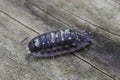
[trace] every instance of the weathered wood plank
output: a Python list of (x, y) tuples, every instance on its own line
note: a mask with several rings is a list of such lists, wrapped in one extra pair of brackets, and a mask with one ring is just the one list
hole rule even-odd
[[(10, 14), (10, 17), (16, 20), (17, 21), (18, 19), (21, 23), (25, 24), (30, 28), (38, 32), (39, 32), (39, 30), (43, 29), (43, 26), (45, 30), (41, 32), (43, 32), (47, 30), (52, 30), (50, 29), (54, 30), (55, 28), (58, 29), (62, 27), (63, 25), (59, 23), (61, 22), (54, 20), (54, 18), (50, 16), (46, 13), (40, 10), (34, 6), (32, 5), (24, 5), (23, 1), (24, 2), (25, 1), (20, 0), (20, 2), (19, 2), (15, 0), (9, 0), (11, 1), (5, 0), (1, 0), (2, 3), (0, 5), (1, 10), (4, 10), (2, 11), (7, 13), (5, 14)], [(30, 9), (26, 9), (29, 7), (30, 7)], [(39, 20), (44, 20), (40, 22)], [(4, 5), (9, 5), (9, 7), (7, 6)], [(42, 24), (46, 24), (47, 25), (42, 25)], [(51, 27), (48, 26), (52, 25), (51, 26)]]
[[(53, 0), (48, 3), (47, 2), (49, 1), (45, 0), (46, 1), (40, 0), (27, 0), (30, 1), (35, 4), (41, 8), (42, 8), (56, 16), (63, 18), (66, 17), (60, 13), (59, 12), (67, 13), (67, 12), (77, 16), (78, 18), (78, 16), (83, 19), (87, 21), (97, 25), (101, 25), (102, 28), (106, 30), (107, 29), (116, 34), (120, 35), (119, 30), (120, 29), (119, 24), (120, 26), (119, 19), (119, 13), (120, 15), (119, 11), (120, 7), (119, 4), (116, 3), (112, 0), (104, 0), (98, 1), (100, 0), (89, 1), (89, 4), (88, 1), (80, 0), (76, 1), (72, 0), (69, 1), (65, 0)], [(49, 10), (51, 9), (55, 11), (53, 11)], [(66, 19), (68, 19), (67, 17)]]
[[(48, 1), (46, 0), (27, 0), (28, 2), (32, 2), (33, 4), (38, 6), (40, 8), (46, 11), (50, 14), (53, 15), (58, 18), (65, 22), (67, 24), (71, 24), (69, 25), (74, 26), (81, 27), (81, 23), (84, 21), (88, 23), (86, 24), (90, 23), (89, 24), (88, 26), (93, 25), (97, 27), (97, 28), (101, 30), (104, 30), (109, 33), (107, 33), (103, 34), (107, 37), (108, 35), (106, 34), (110, 33), (108, 34), (112, 33), (110, 34), (116, 34), (113, 36), (117, 36), (120, 37), (120, 35), (119, 31), (120, 33), (119, 29), (120, 31), (119, 16), (120, 12), (119, 11), (120, 8), (118, 4), (111, 0), (106, 0), (108, 1), (103, 0), (101, 1), (97, 0), (93, 1), (94, 0), (89, 1), (89, 4), (88, 1), (80, 0), (75, 1), (73, 0), (68, 1), (64, 0), (53, 0), (48, 3)], [(80, 21), (80, 20), (84, 20), (81, 22)], [(85, 27), (85, 23), (83, 26)], [(119, 41), (120, 39), (120, 38), (118, 39)], [(113, 39), (115, 40), (114, 37)], [(100, 4), (98, 3), (102, 3)], [(103, 3), (103, 6), (102, 4)]]
[[(27, 62), (25, 59), (25, 53), (24, 49), (21, 48), (19, 44), (18, 44), (20, 40), (22, 40), (25, 36), (29, 36), (31, 38), (37, 34), (19, 23), (20, 22), (16, 22), (16, 21), (5, 14), (4, 13), (0, 13), (0, 48), (1, 52), (0, 57), (0, 72), (1, 77), (5, 80), (15, 80), (19, 79), (24, 80), (26, 79), (31, 80), (67, 80), (65, 79), (74, 80), (86, 79), (93, 80), (103, 80), (101, 79), (108, 80), (112, 80), (111, 78), (105, 75), (93, 68), (88, 64), (83, 61), (72, 55), (65, 56), (59, 57), (53, 60), (54, 59), (40, 59), (39, 61)], [(42, 32), (42, 28), (41, 30), (38, 32)]]
[[(42, 33), (47, 31), (45, 30), (51, 30), (58, 29), (64, 27), (70, 27), (75, 26), (80, 27), (84, 29), (86, 27), (93, 27), (91, 28), (95, 31), (98, 31), (98, 33), (105, 33), (103, 34), (107, 36), (109, 35), (111, 39), (118, 41), (120, 40), (119, 37), (119, 36), (112, 34), (101, 29), (97, 28), (97, 26), (88, 22), (87, 23), (87, 19), (85, 20), (80, 19), (80, 18), (75, 15), (74, 15), (69, 12), (68, 11), (70, 7), (70, 6), (67, 5), (67, 1), (66, 4), (65, 2), (66, 6), (64, 4), (63, 7), (65, 6), (68, 10), (65, 10), (61, 9), (61, 6), (59, 6), (58, 7), (57, 2), (60, 2), (54, 0), (48, 3), (49, 2), (39, 1), (41, 2), (34, 1), (32, 2), (21, 0), (19, 2), (16, 0), (0, 0), (0, 8), (4, 14), (5, 14), (20, 24), (28, 29), (31, 29), (32, 31)], [(25, 61), (24, 60), (22, 57), (23, 61), (18, 59), (19, 58), (15, 57), (14, 58), (15, 54), (11, 55), (12, 54), (8, 54), (8, 56), (16, 61), (21, 62), (21, 63)], [(41, 66), (42, 63), (43, 65), (45, 61), (43, 59), (41, 64), (39, 64), (39, 62), (36, 64), (34, 63), (33, 62), (35, 68), (39, 70), (38, 67)], [(95, 23), (98, 25), (98, 22), (95, 22), (95, 20), (90, 18), (92, 17), (90, 16), (85, 15), (81, 14), (85, 17), (85, 16)], [(102, 67), (106, 69), (102, 69), (101, 67), (101, 70), (104, 70), (109, 73), (112, 74), (112, 72), (107, 68), (102, 66)], [(21, 35), (27, 36), (32, 35), (30, 34), (32, 33), (27, 33), (27, 35), (23, 35), (26, 33), (24, 33)], [(98, 68), (102, 65), (98, 63), (97, 68), (98, 66)], [(60, 5), (64, 3), (62, 0), (59, 4), (61, 4)], [(22, 38), (18, 36), (17, 38), (21, 39)], [(10, 38), (12, 40), (13, 37), (7, 37)], [(5, 35), (7, 34), (3, 33), (1, 34)], [(61, 61), (59, 64), (63, 64)], [(94, 65), (94, 61), (89, 61), (92, 62), (93, 62)], [(55, 77), (51, 79), (56, 79)], [(88, 56), (87, 59), (90, 59)], [(32, 63), (29, 65), (32, 66)], [(53, 64), (49, 64), (47, 65), (52, 65)], [(84, 7), (86, 5), (85, 3)], [(5, 29), (4, 29), (5, 31), (7, 30)], [(14, 35), (15, 37), (17, 36), (15, 35)], [(21, 53), (23, 53), (22, 50)], [(69, 59), (69, 58), (70, 57), (66, 58)], [(43, 74), (45, 74), (44, 71)], [(50, 77), (52, 76), (47, 77), (50, 78)], [(118, 78), (120, 77), (118, 76), (117, 76)], [(83, 12), (85, 13), (84, 10)], [(31, 36), (29, 37), (32, 38)], [(23, 36), (22, 39), (24, 38)], [(25, 64), (27, 63), (22, 63)], [(70, 64), (73, 65), (75, 64)], [(114, 72), (113, 75), (115, 74)], [(118, 27), (117, 29), (119, 29)], [(16, 28), (15, 30), (17, 30)], [(61, 77), (63, 77), (62, 75)], [(82, 2), (83, 4), (83, 1)], [(76, 58), (75, 59), (76, 61)], [(59, 60), (58, 61), (59, 63)], [(48, 69), (49, 71), (49, 68)], [(107, 70), (108, 69), (108, 72)], [(54, 73), (53, 74), (54, 76)]]

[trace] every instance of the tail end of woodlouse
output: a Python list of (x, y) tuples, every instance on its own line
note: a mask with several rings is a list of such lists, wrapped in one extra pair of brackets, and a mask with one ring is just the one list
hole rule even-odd
[[(31, 61), (29, 60), (32, 55), (31, 52), (26, 44), (28, 37), (25, 38), (18, 43), (21, 45), (23, 49), (25, 49), (27, 54), (25, 54), (25, 60)], [(26, 46), (27, 46), (27, 47), (26, 48)]]
[(28, 47), (26, 48), (27, 54), (25, 56), (25, 60), (27, 60), (29, 62), (37, 60), (38, 57), (35, 57), (29, 49)]

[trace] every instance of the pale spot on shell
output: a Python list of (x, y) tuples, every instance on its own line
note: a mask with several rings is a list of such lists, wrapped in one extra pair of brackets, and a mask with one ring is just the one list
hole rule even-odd
[(78, 41), (81, 41), (79, 38)]
[(44, 45), (46, 43), (43, 42), (42, 44)]
[(56, 33), (55, 37), (58, 38), (58, 35)]
[(71, 40), (73, 38), (70, 37), (67, 39)]
[(39, 47), (39, 39), (38, 38), (34, 40), (36, 42), (34, 43), (36, 47)]
[(60, 30), (62, 41), (64, 41), (64, 36), (63, 38), (64, 32), (63, 30)]
[(51, 33), (51, 40), (53, 44), (55, 41), (55, 36), (54, 38), (55, 34), (56, 33)]

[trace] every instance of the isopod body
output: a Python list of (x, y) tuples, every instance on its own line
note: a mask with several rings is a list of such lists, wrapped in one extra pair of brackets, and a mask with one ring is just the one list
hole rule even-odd
[(29, 53), (31, 55), (37, 57), (50, 57), (66, 53), (72, 52), (79, 49), (83, 48), (90, 44), (91, 40), (91, 38), (89, 34), (89, 32), (84, 31), (80, 31), (76, 29), (60, 29), (62, 30), (58, 30), (46, 33), (38, 36), (34, 38), (30, 41), (28, 45)]

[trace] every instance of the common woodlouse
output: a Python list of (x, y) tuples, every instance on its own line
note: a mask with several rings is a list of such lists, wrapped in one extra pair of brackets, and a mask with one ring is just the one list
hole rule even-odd
[(34, 38), (29, 42), (28, 47), (28, 51), (29, 55), (31, 55), (37, 57), (51, 57), (53, 56), (62, 54), (72, 52), (79, 49), (83, 48), (90, 44), (91, 40), (91, 35), (90, 37), (89, 32), (84, 31), (80, 31), (76, 29), (60, 29), (62, 30), (58, 30), (46, 33), (38, 36)]

